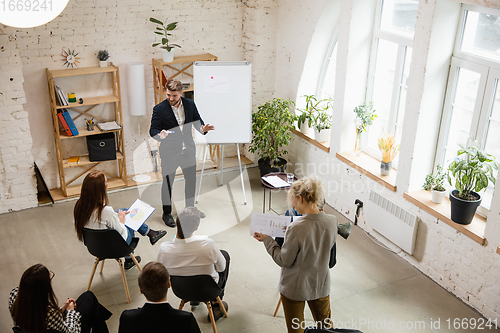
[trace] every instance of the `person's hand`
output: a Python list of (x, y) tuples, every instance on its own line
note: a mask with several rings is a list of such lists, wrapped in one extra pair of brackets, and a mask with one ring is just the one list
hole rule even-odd
[(201, 131), (203, 132), (207, 132), (211, 130), (215, 130), (215, 129), (214, 125), (207, 124), (202, 126), (201, 127)]
[(66, 302), (65, 302), (61, 308), (61, 309), (63, 312), (69, 310), (75, 310), (76, 308), (76, 301), (74, 299), (70, 298), (68, 298)]
[(118, 214), (118, 216), (120, 223), (124, 224), (125, 222), (125, 216), (130, 213), (129, 211), (121, 210), (119, 210), (117, 214)]
[(259, 241), (260, 242), (262, 242), (267, 236), (268, 238), (268, 235), (256, 232), (255, 232), (253, 237)]
[(162, 140), (163, 139), (168, 136), (169, 132), (163, 129), (159, 134), (159, 136)]

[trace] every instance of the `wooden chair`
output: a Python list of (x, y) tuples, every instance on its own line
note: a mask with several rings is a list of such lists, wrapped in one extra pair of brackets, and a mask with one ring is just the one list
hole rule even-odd
[(219, 296), (221, 294), (222, 290), (213, 279), (211, 275), (197, 275), (195, 276), (171, 276), (170, 279), (173, 293), (182, 300), (179, 307), (180, 311), (186, 302), (190, 301), (197, 302), (202, 302), (206, 304), (212, 324), (213, 332), (217, 333), (211, 302), (211, 300), (216, 299), (226, 319), (228, 315)]
[(120, 259), (129, 254), (140, 271), (143, 270), (132, 253), (138, 244), (139, 238), (135, 237), (132, 240), (130, 245), (125, 241), (118, 231), (111, 229), (94, 230), (94, 229), (83, 228), (83, 235), (84, 243), (91, 254), (96, 257), (90, 279), (88, 285), (87, 290), (89, 290), (97, 267), (100, 261), (102, 261), (100, 272), (102, 274), (105, 259), (115, 259), (118, 263), (120, 267), (124, 286), (128, 303), (130, 303), (130, 296), (122, 260)]

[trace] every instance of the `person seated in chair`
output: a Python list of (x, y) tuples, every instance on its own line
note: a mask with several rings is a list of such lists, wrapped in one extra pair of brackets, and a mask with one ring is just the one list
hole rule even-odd
[[(96, 229), (113, 229), (117, 230), (127, 243), (130, 244), (135, 234), (134, 230), (125, 225), (125, 215), (129, 213), (124, 209), (115, 212), (109, 204), (107, 193), (107, 180), (105, 174), (100, 171), (91, 171), (83, 180), (80, 197), (76, 203), (74, 209), (75, 227), (79, 241), (83, 241), (83, 228)], [(152, 246), (167, 233), (165, 230), (156, 231), (152, 229), (144, 222), (137, 231), (144, 236), (148, 236)], [(136, 265), (130, 256), (126, 256), (124, 267), (127, 271)], [(137, 262), (141, 261), (140, 256), (136, 256)]]
[(200, 329), (194, 316), (192, 313), (175, 309), (167, 302), (167, 292), (170, 286), (170, 277), (169, 273), (163, 264), (158, 262), (149, 262), (143, 268), (138, 278), (138, 282), (141, 294), (145, 296), (147, 301), (142, 308), (127, 310), (123, 311), (120, 318), (119, 329), (118, 333), (156, 332), (155, 333), (167, 332), (170, 333), (199, 333)]
[(18, 287), (14, 288), (9, 295), (9, 308), (11, 316), (17, 328), (26, 333), (39, 332), (45, 332), (49, 330), (54, 330), (63, 333), (109, 333), (105, 321), (111, 317), (112, 313), (99, 303), (96, 297), (91, 291), (87, 291), (80, 295), (76, 301), (69, 297), (61, 307), (52, 288), (52, 280), (55, 274), (42, 264), (35, 264), (27, 269), (23, 274)]
[[(214, 241), (206, 236), (197, 236), (192, 234), (197, 230), (200, 223), (200, 216), (198, 210), (194, 207), (185, 207), (178, 215), (176, 220), (177, 232), (176, 236), (173, 241), (167, 242), (163, 242), (160, 246), (158, 254), (158, 261), (164, 264), (172, 276), (178, 276), (211, 275), (214, 280), (222, 290), (220, 297), (221, 301), (224, 294), (224, 289), (228, 279), (230, 259), (229, 255), (225, 250), (220, 250)], [(212, 304), (215, 322), (223, 316), (223, 312), (216, 300), (212, 300)], [(224, 300), (222, 302), (227, 312), (228, 306)], [(191, 305), (197, 305), (192, 302)]]

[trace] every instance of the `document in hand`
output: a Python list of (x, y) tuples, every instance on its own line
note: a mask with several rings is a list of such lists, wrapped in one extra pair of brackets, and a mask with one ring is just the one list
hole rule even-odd
[(140, 228), (142, 224), (146, 221), (155, 210), (155, 208), (146, 203), (139, 199), (137, 199), (132, 205), (129, 209), (129, 214), (126, 215), (125, 220), (125, 225), (136, 231)]
[(277, 176), (263, 176), (262, 179), (275, 188), (286, 187), (290, 186), (291, 185)]
[(250, 235), (253, 236), (255, 232), (266, 234), (273, 237), (284, 237), (286, 229), (291, 221), (291, 216), (280, 216), (272, 214), (257, 213), (253, 212), (252, 215), (250, 229)]

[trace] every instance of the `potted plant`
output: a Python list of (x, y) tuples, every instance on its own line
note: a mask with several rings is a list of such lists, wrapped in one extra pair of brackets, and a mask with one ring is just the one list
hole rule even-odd
[(297, 124), (301, 132), (310, 136), (312, 136), (314, 128), (317, 122), (317, 117), (323, 112), (330, 108), (333, 100), (329, 98), (319, 100), (313, 95), (304, 95), (306, 103), (304, 108), (297, 108), (301, 113), (297, 115)]
[(432, 202), (439, 204), (442, 203), (444, 197), (446, 192), (446, 188), (444, 187), (444, 183), (446, 176), (441, 166), (437, 165), (436, 169), (436, 173), (433, 173), (426, 176), (425, 181), (423, 185), (423, 188), (428, 191), (431, 191), (432, 195)]
[(366, 132), (368, 126), (372, 125), (374, 118), (377, 118), (377, 115), (375, 114), (376, 110), (373, 109), (373, 103), (371, 102), (367, 104), (363, 103), (356, 107), (353, 110), (356, 115), (355, 122), (356, 132), (356, 136), (354, 152), (359, 155), (361, 151), (361, 136), (362, 132)]
[(100, 67), (107, 67), (107, 61), (109, 58), (109, 53), (106, 49), (104, 50), (100, 50), (97, 55), (97, 57), (100, 62), (100, 64), (99, 62)]
[(457, 158), (448, 166), (448, 181), (453, 186), (452, 179), (455, 179), (454, 189), (449, 196), (451, 204), (451, 220), (460, 224), (466, 225), (471, 223), (477, 208), (480, 204), (482, 199), (478, 192), (487, 188), (489, 183), (495, 184), (494, 170), (498, 170), (498, 164), (493, 156), (488, 154), (476, 146), (464, 147), (460, 145), (461, 149), (457, 153)]
[(382, 154), (381, 169), (381, 175), (385, 176), (389, 175), (390, 171), (392, 168), (392, 162), (395, 157), (399, 151), (400, 146), (395, 144), (395, 135), (391, 133), (384, 132), (378, 141), (378, 145), (380, 150)]
[(314, 124), (315, 133), (314, 131), (315, 136), (315, 140), (319, 142), (324, 142), (329, 141), (331, 133), (332, 117), (333, 116), (329, 114), (325, 111), (321, 111), (316, 118), (315, 125)]
[(172, 62), (174, 58), (174, 48), (176, 47), (181, 48), (181, 46), (177, 44), (173, 44), (169, 42), (169, 36), (173, 36), (170, 32), (176, 28), (178, 22), (173, 22), (166, 25), (161, 21), (152, 17), (151, 16), (150, 21), (157, 24), (156, 28), (154, 33), (162, 36), (161, 43), (153, 43), (152, 46), (155, 47), (159, 45), (162, 50), (162, 55), (163, 61), (168, 62)]
[(284, 172), (286, 168), (286, 160), (280, 157), (288, 152), (281, 147), (287, 146), (291, 140), (291, 129), (294, 128), (294, 122), (297, 118), (289, 109), (293, 102), (292, 100), (279, 98), (275, 98), (259, 106), (257, 111), (252, 113), (252, 141), (249, 147), (250, 152), (259, 154), (260, 158), (258, 162), (259, 168), (262, 176), (271, 172)]

